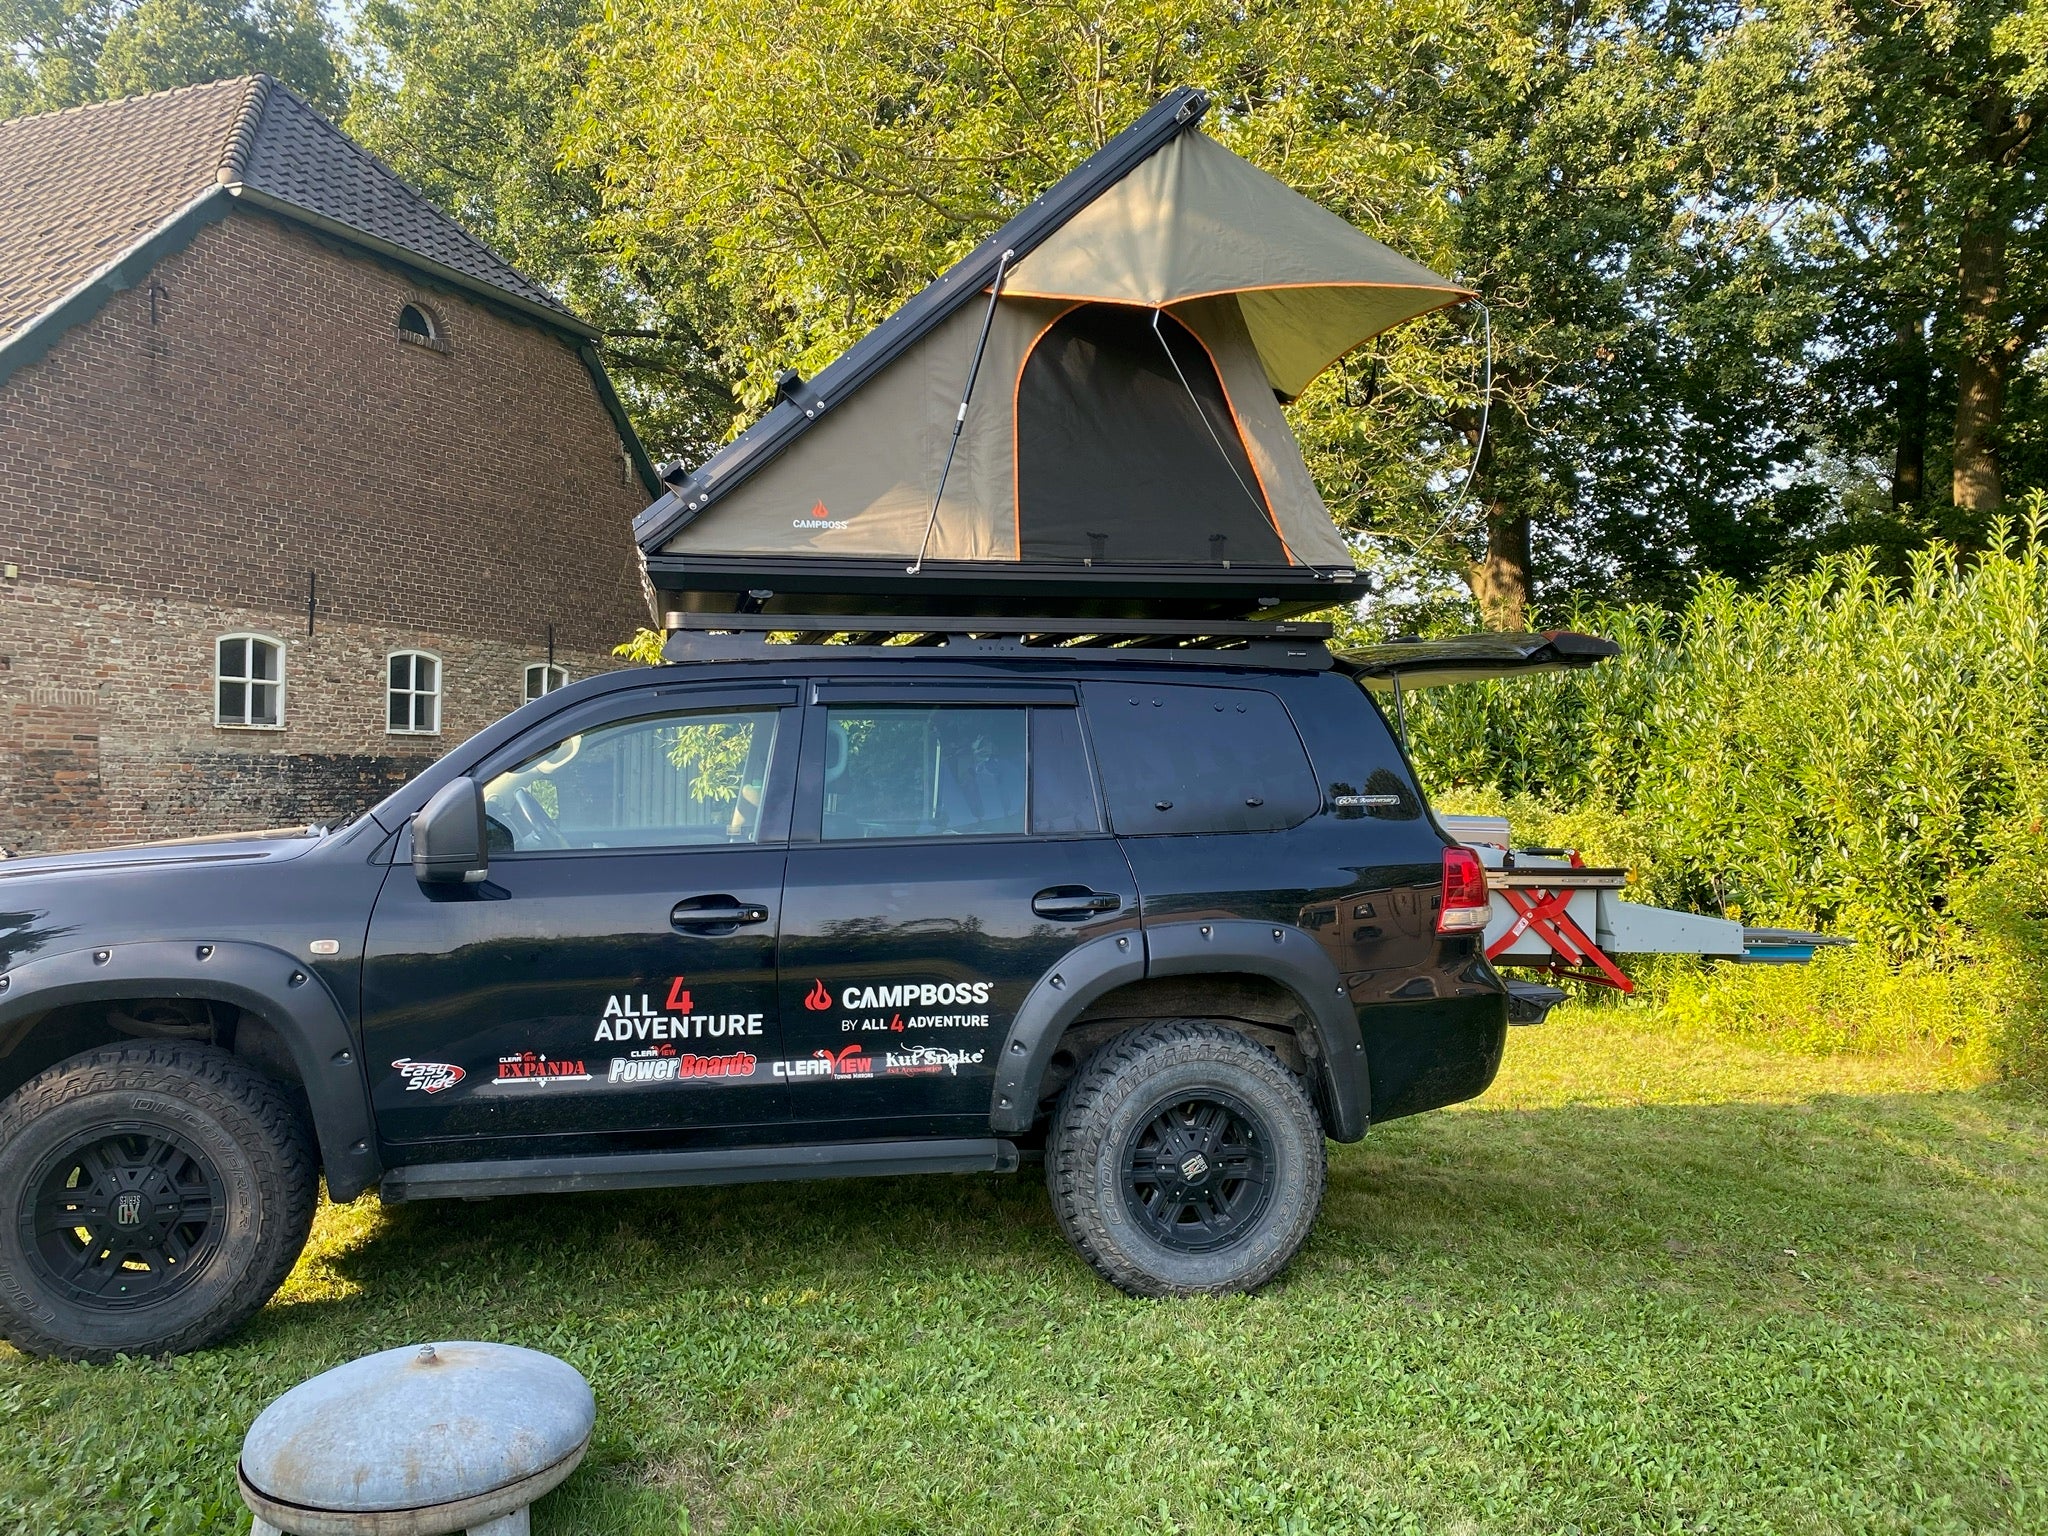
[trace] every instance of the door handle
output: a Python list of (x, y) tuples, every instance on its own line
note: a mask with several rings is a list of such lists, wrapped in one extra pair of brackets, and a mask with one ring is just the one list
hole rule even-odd
[(728, 894), (690, 898), (677, 903), (671, 913), (672, 925), (682, 928), (734, 927), (767, 922), (770, 913), (765, 905), (741, 902)]
[(1122, 898), (1114, 893), (1097, 892), (1085, 887), (1064, 886), (1049, 888), (1036, 894), (1032, 902), (1033, 911), (1041, 916), (1058, 919), (1073, 920), (1117, 911), (1122, 906)]

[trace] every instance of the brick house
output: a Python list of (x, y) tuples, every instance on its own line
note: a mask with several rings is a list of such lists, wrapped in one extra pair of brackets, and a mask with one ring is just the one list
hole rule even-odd
[(658, 486), (597, 358), (592, 328), (458, 227), (283, 85), (259, 75), (0, 123), (0, 847), (16, 853), (325, 819), (370, 803), (455, 742), (562, 679), (617, 665), (609, 649), (650, 618), (630, 520)]

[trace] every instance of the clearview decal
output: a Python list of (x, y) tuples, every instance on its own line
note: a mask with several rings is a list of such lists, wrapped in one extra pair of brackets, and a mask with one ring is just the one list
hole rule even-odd
[(408, 1058), (401, 1058), (391, 1063), (392, 1068), (400, 1073), (405, 1082), (405, 1091), (420, 1091), (432, 1095), (459, 1084), (466, 1075), (462, 1067), (446, 1063), (414, 1061)]
[(755, 1076), (759, 1064), (756, 1056), (745, 1051), (715, 1056), (681, 1052), (672, 1044), (665, 1043), (610, 1060), (606, 1082), (611, 1084), (670, 1083), (711, 1079), (749, 1079)]
[(873, 1077), (875, 1060), (865, 1055), (858, 1041), (837, 1051), (817, 1050), (809, 1060), (778, 1060), (773, 1065), (773, 1076), (786, 1079), (811, 1078)]
[(529, 1051), (498, 1057), (493, 1086), (591, 1081), (591, 1075), (581, 1059), (555, 1058)]
[(764, 1014), (693, 1012), (693, 999), (684, 977), (673, 977), (662, 1005), (652, 1003), (653, 993), (609, 995), (593, 1036), (596, 1042), (626, 1043), (675, 1040), (726, 1039), (762, 1036)]

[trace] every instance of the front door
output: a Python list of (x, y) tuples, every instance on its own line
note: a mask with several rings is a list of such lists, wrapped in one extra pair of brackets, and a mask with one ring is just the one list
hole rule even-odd
[(785, 1107), (773, 1064), (780, 1052), (775, 957), (798, 719), (793, 688), (692, 689), (599, 700), (515, 742), (480, 767), (491, 842), (489, 880), (474, 887), (421, 886), (401, 863), (388, 877), (371, 919), (363, 981), (365, 1032), (380, 1131), (388, 1141), (576, 1133), (656, 1132), (774, 1123)]
[(782, 1008), (790, 1115), (816, 1135), (964, 1133), (987, 1125), (997, 1056), (1024, 996), (1075, 946), (1106, 931), (1138, 925), (1136, 889), (1126, 860), (1104, 825), (1071, 688), (1060, 686), (872, 685), (846, 682), (814, 686), (783, 907)]

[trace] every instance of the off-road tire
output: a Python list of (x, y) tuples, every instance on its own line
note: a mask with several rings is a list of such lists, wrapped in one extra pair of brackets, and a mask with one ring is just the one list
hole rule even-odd
[[(284, 1089), (226, 1051), (187, 1043), (132, 1043), (81, 1054), (44, 1071), (0, 1104), (0, 1334), (27, 1354), (85, 1361), (187, 1353), (221, 1341), (261, 1308), (283, 1282), (304, 1246), (317, 1198), (317, 1161), (307, 1127)], [(63, 1290), (36, 1244), (35, 1202), (68, 1148), (97, 1133), (128, 1134), (128, 1128), (188, 1151), (187, 1171), (210, 1168), (218, 1226), (209, 1225), (210, 1246), (191, 1272), (162, 1283), (167, 1293), (138, 1303), (82, 1304)]]
[[(1073, 1247), (1109, 1282), (1130, 1295), (1146, 1297), (1249, 1291), (1269, 1281), (1293, 1259), (1318, 1217), (1325, 1185), (1326, 1157), (1321, 1123), (1304, 1085), (1273, 1052), (1245, 1035), (1206, 1020), (1180, 1019), (1155, 1021), (1103, 1043), (1080, 1067), (1058, 1101), (1047, 1140), (1047, 1180), (1056, 1217)], [(1202, 1252), (1157, 1237), (1127, 1181), (1129, 1158), (1161, 1114), (1188, 1102), (1214, 1102), (1239, 1112), (1264, 1154), (1268, 1178), (1262, 1203), (1228, 1239)]]

